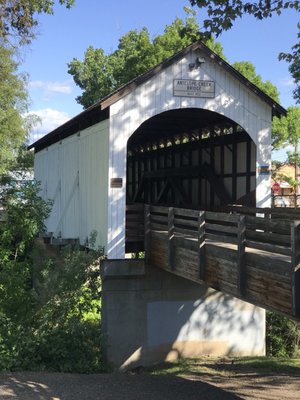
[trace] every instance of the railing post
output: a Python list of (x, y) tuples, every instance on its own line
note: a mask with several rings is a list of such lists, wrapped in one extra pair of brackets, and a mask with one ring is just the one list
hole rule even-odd
[(238, 238), (237, 261), (237, 274), (238, 280), (237, 284), (238, 288), (238, 293), (242, 296), (244, 296), (246, 291), (246, 274), (245, 251), (246, 229), (246, 219), (245, 215), (240, 215), (238, 225)]
[(174, 209), (175, 208), (171, 207), (168, 210), (168, 268), (172, 270), (174, 269), (174, 228), (175, 230), (174, 223)]
[(145, 261), (147, 265), (149, 262), (150, 257), (151, 233), (151, 218), (150, 205), (145, 205), (144, 208), (144, 243), (145, 257)]
[(293, 316), (300, 316), (300, 221), (294, 221), (291, 227), (291, 239), (292, 261), (292, 278), (291, 282), (292, 286), (292, 300), (293, 302), (292, 306)]
[(204, 281), (205, 275), (205, 261), (206, 263), (205, 256), (205, 211), (201, 211), (199, 212), (198, 221), (198, 249), (199, 269), (199, 278)]
[(266, 225), (265, 232), (270, 232), (268, 221), (269, 223), (271, 216), (271, 212), (269, 211), (265, 211), (264, 215), (264, 219), (267, 223)]

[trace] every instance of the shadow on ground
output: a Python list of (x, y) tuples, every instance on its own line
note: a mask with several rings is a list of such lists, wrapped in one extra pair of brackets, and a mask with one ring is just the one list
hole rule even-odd
[(78, 374), (46, 373), (37, 373), (26, 372), (22, 373), (4, 373), (0, 374), (0, 400), (69, 400), (110, 400), (114, 399), (131, 400), (181, 400), (185, 399), (194, 400), (238, 400), (242, 398), (224, 390), (207, 383), (199, 381), (187, 380), (174, 376), (154, 376), (144, 373), (138, 375), (113, 373), (109, 374), (82, 375)]

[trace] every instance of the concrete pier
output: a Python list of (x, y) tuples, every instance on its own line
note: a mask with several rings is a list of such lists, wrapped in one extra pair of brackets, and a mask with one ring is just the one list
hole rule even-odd
[(196, 357), (207, 355), (221, 356), (228, 355), (265, 355), (265, 311), (248, 303), (209, 288), (205, 285), (189, 281), (157, 268), (145, 265), (143, 260), (104, 260), (102, 264), (102, 331), (105, 338), (104, 358), (116, 368), (121, 370), (150, 365), (167, 360), (174, 360), (181, 357)]

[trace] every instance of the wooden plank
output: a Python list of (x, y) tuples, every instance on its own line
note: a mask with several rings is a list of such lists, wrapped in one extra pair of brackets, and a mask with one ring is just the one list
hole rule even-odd
[(166, 214), (166, 216), (156, 215), (152, 213), (151, 216), (151, 220), (152, 222), (156, 222), (161, 223), (167, 225), (168, 223), (168, 218)]
[[(238, 227), (236, 226), (232, 226), (224, 225), (213, 223), (206, 223), (206, 230), (214, 231), (222, 233), (229, 233), (233, 234), (237, 236), (238, 231)], [(215, 233), (213, 232), (212, 232), (213, 234)]]
[(280, 312), (285, 314), (286, 315), (291, 315), (291, 309), (292, 308), (287, 305), (283, 305), (275, 299), (269, 299), (271, 298), (265, 296), (259, 292), (256, 292), (249, 289), (248, 291), (247, 289), (247, 300), (251, 303), (258, 306), (272, 310), (276, 312)]
[(274, 279), (274, 277), (264, 271), (261, 271), (253, 269), (247, 269), (247, 278), (250, 284), (247, 284), (247, 288), (257, 289), (263, 292), (266, 290), (268, 291), (268, 295), (282, 298), (287, 297), (290, 303), (292, 298), (291, 286), (291, 282), (285, 282)]
[(145, 263), (149, 263), (150, 254), (151, 238), (150, 216), (150, 207), (149, 205), (145, 205), (144, 210), (144, 226), (145, 230), (144, 237), (145, 259)]
[(251, 272), (255, 276), (260, 274), (263, 273), (267, 276), (270, 281), (279, 282), (283, 284), (287, 284), (291, 289), (291, 271), (290, 266), (286, 266), (279, 269), (275, 268), (271, 269), (262, 264), (261, 266), (260, 266), (256, 264), (248, 264), (247, 261), (247, 253), (246, 255), (246, 265), (247, 271)]
[(152, 223), (154, 222), (150, 222), (151, 230), (153, 230), (166, 231), (167, 233), (168, 227), (167, 225)]
[(198, 228), (198, 221), (196, 220), (189, 219), (185, 219), (179, 218), (175, 216), (174, 222), (175, 224), (175, 226), (190, 227), (194, 227), (196, 231)]
[(127, 204), (126, 207), (126, 212), (143, 212), (144, 208), (144, 203), (134, 203), (132, 204)]
[(292, 284), (293, 306), (293, 315), (300, 318), (300, 221), (295, 221), (291, 229), (292, 253), (292, 264), (291, 262), (292, 270)]
[(150, 205), (150, 210), (151, 214), (155, 214), (156, 213), (164, 215), (166, 215), (167, 218), (168, 212), (168, 208), (166, 207)]
[(144, 229), (144, 222), (139, 220), (137, 221), (126, 221), (126, 229)]
[[(213, 274), (231, 283), (236, 287), (237, 287), (237, 275), (238, 277), (237, 271), (236, 262), (220, 259), (222, 258), (214, 258), (207, 256), (207, 260), (209, 260), (208, 267), (206, 268), (207, 272), (207, 274)], [(213, 270), (211, 269), (210, 265), (215, 265)]]
[(290, 260), (289, 262), (286, 257), (271, 256), (267, 257), (263, 254), (246, 252), (246, 263), (247, 265), (256, 267), (261, 269), (280, 274), (283, 276), (291, 276)]
[(206, 232), (206, 238), (211, 240), (213, 241), (226, 243), (237, 244), (238, 242), (238, 241), (237, 237), (231, 236), (228, 235), (228, 236), (215, 233), (214, 234)]
[(186, 277), (189, 276), (199, 280), (199, 276), (198, 261), (197, 253), (187, 249), (179, 247), (176, 247), (175, 258), (175, 262), (174, 269), (177, 271), (181, 271)]
[(245, 216), (241, 215), (240, 218), (238, 226), (238, 240), (237, 261), (238, 280), (237, 282), (238, 290), (241, 296), (245, 296), (246, 280), (246, 274), (245, 253), (245, 235), (246, 231), (245, 220)]
[(175, 226), (175, 228), (174, 228), (176, 233), (179, 233), (183, 235), (187, 235), (186, 236), (198, 238), (198, 234), (197, 230), (193, 230), (181, 228), (177, 226)]
[(290, 221), (282, 220), (273, 220), (271, 219), (266, 221), (264, 218), (255, 217), (246, 215), (246, 226), (249, 230), (253, 230), (258, 229), (265, 230), (265, 229), (271, 232), (285, 234), (290, 235), (291, 229), (291, 223)]
[(206, 214), (206, 220), (213, 220), (225, 222), (231, 222), (229, 223), (237, 224), (239, 220), (239, 216), (235, 214), (229, 214), (224, 213), (207, 211)]
[(270, 213), (271, 217), (271, 218), (275, 217), (283, 219), (289, 219), (300, 220), (300, 210), (296, 210), (291, 208), (266, 208), (268, 207), (262, 208), (255, 207), (235, 206), (227, 206), (223, 208), (226, 212), (230, 212), (229, 211), (241, 214), (247, 214), (255, 216), (257, 214), (261, 214)]
[(236, 251), (231, 249), (225, 248), (227, 247), (222, 247), (211, 244), (207, 244), (206, 242), (206, 256), (209, 256), (213, 258), (220, 258), (226, 260), (231, 261), (236, 263)]
[(175, 234), (175, 246), (180, 247), (182, 247), (196, 252), (197, 254), (198, 249), (198, 245), (197, 240), (192, 240), (189, 238), (182, 236), (176, 236)]
[(141, 198), (141, 197), (145, 189), (145, 182), (146, 184), (144, 176), (142, 176), (141, 180), (140, 180), (138, 188), (133, 198), (133, 202), (135, 202), (142, 199)]
[(260, 298), (262, 299), (264, 298), (266, 303), (268, 300), (268, 304), (273, 304), (275, 307), (275, 303), (287, 308), (292, 309), (292, 299), (291, 292), (289, 292), (279, 288), (276, 290), (269, 285), (263, 284), (261, 280), (255, 279), (253, 277), (247, 276), (249, 283), (247, 287), (247, 295), (251, 291), (254, 293), (259, 293)]
[(174, 208), (172, 207), (170, 207), (168, 213), (168, 266), (170, 270), (174, 269)]
[(250, 193), (251, 189), (251, 140), (250, 137), (248, 141), (247, 139), (246, 148), (246, 192), (247, 194)]
[(205, 251), (205, 214), (204, 210), (199, 212), (198, 223), (198, 248), (199, 268), (199, 277), (202, 281), (203, 280), (205, 276), (205, 266), (206, 262)]
[(167, 231), (152, 231), (151, 229), (151, 243), (155, 238), (158, 241), (164, 242), (164, 240), (167, 244)]
[(129, 235), (130, 234), (126, 234), (125, 241), (126, 242), (131, 243), (135, 241), (139, 242), (143, 242), (144, 244), (144, 230), (142, 233), (136, 232), (138, 233), (134, 234), (133, 233)]
[(282, 234), (268, 232), (254, 231), (247, 229), (246, 230), (246, 239), (249, 240), (258, 241), (264, 243), (271, 243), (279, 245), (285, 245), (290, 248), (291, 238), (290, 240), (290, 235), (280, 235)]
[(174, 213), (175, 217), (193, 217), (197, 222), (198, 216), (199, 211), (190, 209), (174, 208)]
[(290, 248), (267, 243), (262, 243), (254, 241), (246, 240), (246, 247), (257, 249), (268, 252), (272, 253), (281, 254), (289, 256), (291, 256), (292, 252)]

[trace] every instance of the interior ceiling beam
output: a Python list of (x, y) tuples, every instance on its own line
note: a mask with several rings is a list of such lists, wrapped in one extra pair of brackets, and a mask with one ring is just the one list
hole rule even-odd
[[(197, 141), (191, 141), (186, 143), (182, 143), (171, 146), (162, 147), (155, 150), (145, 151), (140, 150), (146, 147), (146, 143), (137, 143), (129, 144), (129, 149), (133, 155), (128, 157), (143, 157), (151, 152), (164, 153), (170, 151), (178, 152), (183, 151), (194, 150), (196, 146), (203, 149), (210, 149), (211, 145), (216, 146), (221, 146), (223, 145), (227, 147), (233, 144), (233, 142), (240, 143), (249, 141), (249, 137), (247, 133), (243, 131), (234, 134), (222, 135), (221, 136), (215, 135), (214, 137), (210, 138), (201, 139)], [(154, 140), (152, 144), (157, 144)], [(138, 149), (135, 148), (138, 147)]]

